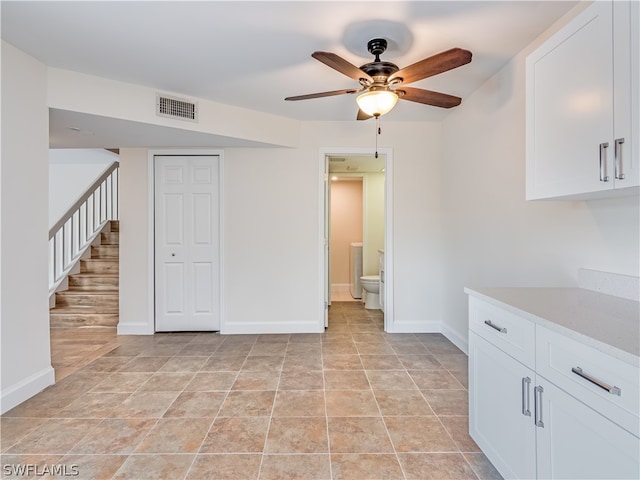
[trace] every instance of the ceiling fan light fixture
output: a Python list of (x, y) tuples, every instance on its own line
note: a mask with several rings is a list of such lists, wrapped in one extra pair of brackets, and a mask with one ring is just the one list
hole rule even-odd
[(365, 113), (373, 117), (378, 117), (386, 114), (392, 110), (396, 104), (398, 99), (398, 94), (390, 90), (370, 90), (370, 91), (363, 93), (356, 98), (357, 103), (360, 109)]

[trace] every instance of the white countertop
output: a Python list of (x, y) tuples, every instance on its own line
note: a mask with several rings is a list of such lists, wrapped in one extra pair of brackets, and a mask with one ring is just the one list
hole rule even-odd
[(640, 302), (579, 288), (480, 287), (482, 288), (465, 288), (465, 293), (474, 296), (536, 323), (598, 349), (635, 366), (640, 365)]

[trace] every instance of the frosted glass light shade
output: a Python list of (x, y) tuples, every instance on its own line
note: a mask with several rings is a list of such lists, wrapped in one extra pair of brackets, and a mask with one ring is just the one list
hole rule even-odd
[(391, 111), (397, 102), (398, 96), (396, 93), (389, 90), (373, 90), (359, 95), (356, 100), (359, 107), (365, 114), (372, 116), (381, 116)]

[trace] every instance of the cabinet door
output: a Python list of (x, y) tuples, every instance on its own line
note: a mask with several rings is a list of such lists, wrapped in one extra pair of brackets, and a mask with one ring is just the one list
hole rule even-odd
[[(596, 2), (573, 20), (527, 58), (527, 199), (556, 197), (605, 190), (613, 188), (613, 163), (614, 147), (613, 124), (613, 18), (611, 2)], [(609, 176), (609, 182), (601, 181), (603, 176)]]
[(538, 385), (542, 386), (542, 391), (537, 393), (538, 419), (544, 425), (536, 428), (538, 472), (538, 478), (555, 479), (640, 479), (639, 439), (547, 381), (538, 376)]
[(535, 431), (532, 414), (526, 415), (527, 410), (532, 411), (535, 376), (532, 371), (470, 330), (469, 335), (469, 404), (470, 414), (469, 425), (470, 435), (501, 474), (506, 478), (535, 478)]

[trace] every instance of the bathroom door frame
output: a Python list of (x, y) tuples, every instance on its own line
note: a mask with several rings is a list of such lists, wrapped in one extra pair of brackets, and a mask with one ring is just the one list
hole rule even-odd
[[(366, 155), (374, 155), (376, 149), (351, 147), (328, 147), (319, 149), (319, 190), (320, 194), (319, 203), (320, 210), (319, 221), (319, 256), (320, 264), (319, 299), (321, 324), (326, 327), (327, 323), (330, 294), (329, 241), (329, 226), (330, 205), (328, 201), (330, 176), (328, 157), (333, 156)], [(384, 227), (385, 248), (384, 262), (385, 282), (384, 299), (384, 328), (386, 332), (393, 331), (394, 314), (393, 291), (394, 284), (393, 265), (393, 173), (393, 152), (391, 148), (377, 148), (378, 154), (385, 156), (384, 197), (384, 212), (385, 218)]]

